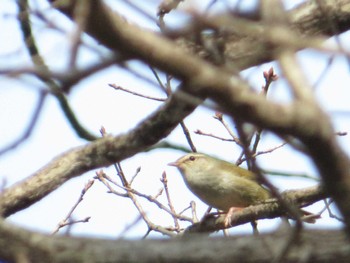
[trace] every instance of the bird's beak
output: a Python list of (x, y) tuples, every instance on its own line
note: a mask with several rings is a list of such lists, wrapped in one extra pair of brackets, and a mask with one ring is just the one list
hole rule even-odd
[(179, 164), (175, 161), (176, 162), (171, 162), (167, 164), (170, 166), (178, 167)]

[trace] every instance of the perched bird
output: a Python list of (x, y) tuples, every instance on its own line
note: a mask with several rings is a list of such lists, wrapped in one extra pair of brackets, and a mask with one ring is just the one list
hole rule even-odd
[[(260, 203), (272, 197), (271, 193), (259, 183), (255, 174), (250, 171), (225, 161), (200, 153), (190, 153), (180, 158), (176, 161), (168, 164), (168, 165), (177, 167), (179, 170), (188, 188), (200, 199), (205, 203), (210, 206), (226, 212), (231, 215), (234, 208), (242, 208)], [(314, 223), (316, 218), (311, 217), (304, 222)], [(309, 215), (310, 213), (302, 210), (302, 213)]]

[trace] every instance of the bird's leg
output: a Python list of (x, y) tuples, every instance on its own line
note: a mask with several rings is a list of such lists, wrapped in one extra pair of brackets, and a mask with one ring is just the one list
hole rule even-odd
[(224, 222), (224, 226), (226, 227), (230, 227), (232, 226), (231, 223), (231, 218), (234, 213), (234, 212), (242, 210), (244, 208), (236, 207), (231, 207), (227, 212), (225, 216)]

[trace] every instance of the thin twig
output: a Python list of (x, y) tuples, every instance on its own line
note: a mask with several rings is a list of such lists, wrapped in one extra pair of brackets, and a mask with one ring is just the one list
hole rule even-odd
[[(185, 124), (183, 120), (180, 123), (180, 125), (183, 131), (188, 144), (189, 144), (190, 148), (191, 148), (192, 152), (197, 152), (196, 148), (194, 144), (188, 129)], [(171, 83), (172, 77), (169, 75), (167, 75), (166, 82), (166, 88), (164, 89), (164, 86), (158, 81), (168, 97), (171, 95), (172, 91), (171, 87)]]
[(131, 94), (137, 96), (148, 99), (152, 100), (159, 101), (163, 102), (167, 100), (166, 99), (153, 97), (146, 95), (135, 92), (122, 87), (114, 84), (108, 84), (108, 85), (116, 90), (120, 90)]
[[(168, 186), (168, 182), (167, 177), (165, 172), (163, 172), (162, 175), (161, 181), (163, 184), (166, 195), (166, 196), (170, 210), (173, 214), (176, 214), (176, 212), (173, 205), (171, 200), (169, 191)], [(178, 223), (178, 218), (176, 216), (172, 216), (174, 221), (175, 229), (180, 229), (179, 222)]]
[(120, 187), (124, 189), (123, 187), (118, 185), (116, 182), (112, 182), (112, 181), (102, 170), (96, 172), (96, 176), (93, 178), (98, 180), (102, 183), (107, 187), (109, 193), (112, 193), (119, 196), (123, 197), (127, 197), (129, 196), (125, 193), (122, 193), (117, 191), (111, 186), (107, 180)]
[[(266, 150), (260, 151), (253, 153), (252, 151), (252, 156), (250, 157), (255, 158), (257, 157), (257, 156), (266, 154), (271, 153), (276, 150), (286, 145), (288, 143), (286, 142), (282, 143), (281, 144)], [(240, 163), (237, 164), (240, 164), (247, 160), (247, 159), (242, 157), (241, 159), (240, 157)]]
[[(46, 72), (50, 76), (50, 71), (44, 60), (41, 55), (38, 48), (34, 37), (32, 33), (31, 24), (29, 17), (29, 6), (27, 0), (18, 1), (18, 6), (20, 11), (19, 18), (21, 29), (22, 34), (25, 41), (24, 42), (29, 53), (31, 59), (33, 63), (37, 68), (41, 69)], [(39, 77), (40, 80), (48, 86), (52, 94), (55, 96), (59, 103), (61, 108), (69, 122), (78, 135), (83, 138), (87, 140), (95, 140), (97, 136), (95, 136), (82, 127), (75, 115), (62, 91), (61, 87), (51, 78), (45, 78)]]
[(223, 114), (219, 112), (216, 112), (215, 114), (214, 119), (218, 120), (224, 127), (232, 138), (235, 143), (240, 146), (242, 146), (242, 145), (238, 137), (234, 135), (234, 134), (227, 123), (225, 121), (223, 117)]
[(138, 211), (141, 216), (143, 220), (147, 225), (149, 229), (162, 233), (169, 236), (174, 236), (174, 233), (165, 229), (164, 227), (157, 225), (154, 224), (148, 217), (146, 213), (134, 194), (133, 190), (130, 186), (129, 182), (127, 181), (124, 173), (120, 163), (116, 163), (117, 172), (126, 190), (126, 192), (128, 196)]
[(185, 124), (183, 120), (182, 122), (181, 120), (180, 125), (184, 133), (186, 139), (192, 151), (193, 152), (197, 152), (196, 148), (193, 142), (188, 129)]
[[(129, 188), (129, 189), (120, 185), (115, 182), (105, 174), (103, 174), (103, 178), (105, 178), (109, 181), (111, 182), (118, 187), (126, 191), (129, 191), (138, 196), (143, 198), (156, 205), (161, 209), (165, 211), (171, 215), (181, 220), (192, 222), (191, 218), (181, 215), (181, 213), (176, 214), (178, 213), (173, 214), (171, 210), (156, 199), (162, 193), (163, 189), (161, 188), (155, 196), (147, 195), (140, 192), (133, 188)], [(129, 195), (120, 193), (114, 190), (108, 183), (103, 180), (100, 181), (105, 184), (108, 188), (111, 194), (112, 193), (122, 197), (129, 197), (127, 196)]]
[(159, 85), (166, 94), (168, 94), (167, 89), (162, 82), (158, 74), (154, 68), (150, 66), (149, 67), (150, 69), (157, 81)]
[(64, 219), (58, 224), (57, 228), (53, 231), (51, 235), (55, 235), (59, 230), (61, 228), (65, 226), (70, 225), (81, 222), (88, 222), (90, 218), (91, 217), (86, 217), (86, 218), (82, 220), (78, 220), (72, 221), (74, 220), (69, 220), (71, 217), (73, 213), (78, 206), (83, 200), (84, 196), (89, 189), (91, 188), (94, 183), (94, 180), (89, 180), (84, 187), (84, 189), (82, 190), (80, 195), (77, 201), (73, 206)]
[(232, 139), (219, 137), (219, 136), (209, 133), (206, 133), (198, 129), (193, 132), (196, 134), (206, 136), (221, 140), (222, 141), (234, 142), (234, 140)]
[[(274, 72), (274, 70), (272, 66), (268, 71), (264, 71), (263, 74), (263, 76), (265, 80), (265, 84), (262, 86), (261, 93), (266, 99), (267, 95), (270, 86), (272, 82), (277, 80), (278, 78), (278, 77)], [(261, 128), (257, 128), (255, 134), (255, 139), (251, 151), (254, 158), (255, 153), (256, 154), (261, 137), (261, 134), (263, 130)]]
[(132, 184), (134, 180), (140, 172), (141, 171), (141, 167), (138, 167), (135, 172), (135, 173), (130, 180), (129, 184), (130, 182), (130, 186)]
[(323, 201), (325, 202), (328, 213), (330, 218), (333, 218), (341, 222), (345, 222), (344, 219), (337, 216), (331, 211), (330, 206), (333, 202), (333, 200), (330, 200), (328, 203), (327, 200)]
[[(156, 199), (162, 194), (163, 188), (155, 196), (151, 196), (143, 194), (132, 188), (130, 182), (127, 181), (122, 168), (120, 164), (116, 164), (116, 168), (119, 176), (122, 182), (122, 185), (120, 185), (113, 180), (104, 173), (102, 172), (97, 173), (97, 177), (109, 190), (109, 192), (125, 198), (130, 198), (143, 220), (147, 225), (149, 229), (158, 232), (162, 233), (169, 236), (174, 236), (175, 234), (167, 228), (154, 224), (148, 217), (136, 197), (137, 196), (147, 199), (148, 201), (157, 205), (158, 207), (167, 212), (172, 216), (177, 218), (181, 220), (192, 221), (191, 218), (186, 217), (175, 213), (165, 206)], [(116, 191), (108, 182), (108, 181), (120, 188), (126, 191), (122, 193)], [(180, 231), (179, 227), (176, 232)]]

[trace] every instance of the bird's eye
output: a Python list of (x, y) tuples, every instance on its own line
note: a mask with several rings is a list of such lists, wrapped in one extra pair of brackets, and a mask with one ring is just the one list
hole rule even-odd
[(194, 161), (196, 158), (194, 156), (190, 156), (189, 159), (189, 160)]

